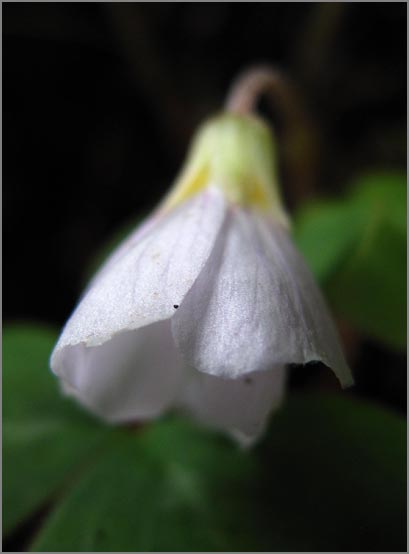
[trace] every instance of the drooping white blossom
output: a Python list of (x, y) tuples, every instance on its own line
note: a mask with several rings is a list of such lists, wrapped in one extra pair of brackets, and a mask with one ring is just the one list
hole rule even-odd
[(206, 424), (230, 433), (243, 443), (250, 443), (261, 435), (270, 412), (279, 406), (285, 391), (285, 365), (321, 361), (332, 369), (344, 387), (352, 383), (352, 377), (343, 355), (332, 319), (310, 272), (292, 242), (288, 228), (288, 219), (282, 207), (276, 182), (273, 140), (268, 127), (252, 116), (224, 114), (207, 123), (199, 132), (186, 165), (171, 192), (155, 213), (114, 252), (93, 279), (65, 327), (51, 357), (51, 369), (60, 377), (64, 390), (108, 422), (125, 422), (151, 419), (173, 408), (184, 410)]

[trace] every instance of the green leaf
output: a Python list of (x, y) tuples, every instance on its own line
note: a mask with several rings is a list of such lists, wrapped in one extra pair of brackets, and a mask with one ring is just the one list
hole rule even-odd
[(369, 210), (372, 217), (382, 215), (382, 219), (388, 222), (388, 224), (406, 234), (407, 207), (406, 198), (407, 194), (406, 183), (406, 175), (398, 172), (388, 172), (365, 175), (351, 185), (352, 197), (357, 204), (360, 204), (367, 214)]
[(371, 404), (343, 395), (310, 395), (293, 399), (288, 408), (277, 417), (278, 430), (272, 423), (270, 440), (266, 446), (266, 455), (262, 482), (267, 492), (266, 501), (278, 528), (285, 530), (286, 549), (314, 551), (361, 551), (404, 550), (406, 542), (406, 421)]
[(302, 210), (296, 218), (295, 239), (317, 278), (321, 283), (335, 312), (366, 335), (374, 337), (397, 349), (406, 348), (406, 180), (404, 175), (396, 173), (367, 175), (351, 186), (349, 196), (344, 200), (311, 204)]
[(297, 214), (294, 229), (295, 239), (299, 248), (306, 258), (311, 269), (320, 283), (325, 283), (332, 274), (336, 272), (353, 247), (357, 236), (360, 232), (360, 215), (354, 207), (345, 202), (323, 201), (318, 201), (310, 204)]
[(112, 436), (110, 449), (77, 482), (50, 516), (31, 548), (35, 551), (184, 551), (399, 550), (405, 545), (405, 426), (403, 420), (378, 408), (339, 396), (306, 395), (293, 397), (272, 422), (269, 435), (255, 451), (242, 451), (227, 441), (178, 419), (170, 419), (145, 428), (142, 432), (119, 432)]
[(36, 531), (32, 551), (189, 551), (404, 550), (406, 537), (405, 458), (405, 421), (390, 413), (346, 396), (309, 394), (292, 396), (272, 421), (269, 434), (258, 448), (243, 452), (228, 440), (173, 416), (140, 429), (112, 429), (99, 425), (74, 404), (60, 395), (54, 378), (48, 368), (48, 357), (57, 335), (49, 329), (15, 326), (4, 331), (3, 354), (4, 427), (3, 432), (3, 514), (6, 533), (46, 502), (50, 504), (48, 514)]
[(50, 329), (23, 325), (15, 325), (4, 329), (3, 336), (3, 529), (6, 534), (59, 491), (68, 478), (76, 473), (84, 462), (98, 446), (105, 431), (71, 402), (63, 397), (58, 389), (56, 379), (52, 374), (48, 366), (48, 358), (57, 338), (56, 333)]
[[(213, 439), (181, 422), (158, 424), (142, 436), (116, 436), (107, 455), (96, 464), (53, 514), (32, 548), (37, 551), (45, 551), (55, 547), (59, 550), (90, 551), (110, 551), (215, 550), (229, 547), (228, 537), (222, 523), (215, 522), (214, 510), (210, 509), (210, 500), (214, 494), (211, 475), (215, 470), (212, 461), (221, 463), (220, 472), (225, 475), (230, 466), (233, 470), (242, 457), (238, 451), (225, 443), (220, 449)], [(171, 456), (177, 445), (183, 447), (178, 456)], [(205, 456), (200, 460), (200, 452)], [(241, 473), (246, 476), (243, 467)]]

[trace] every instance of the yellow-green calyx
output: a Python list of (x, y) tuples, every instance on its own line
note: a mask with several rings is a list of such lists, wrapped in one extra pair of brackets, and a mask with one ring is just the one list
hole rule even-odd
[(246, 207), (256, 208), (272, 215), (285, 226), (289, 222), (282, 204), (277, 184), (275, 151), (273, 138), (270, 129), (259, 119), (251, 115), (240, 115), (232, 113), (225, 113), (209, 120), (202, 125), (195, 137), (186, 163), (169, 195), (165, 200), (165, 207), (169, 208), (177, 205), (210, 186), (219, 187), (230, 202)]

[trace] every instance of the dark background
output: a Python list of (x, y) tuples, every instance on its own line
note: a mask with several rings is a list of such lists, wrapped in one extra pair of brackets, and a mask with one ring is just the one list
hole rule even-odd
[[(6, 322), (25, 319), (61, 326), (73, 308), (84, 283), (84, 275), (97, 251), (119, 226), (152, 208), (167, 190), (181, 165), (192, 133), (203, 118), (220, 109), (232, 80), (245, 66), (261, 62), (276, 65), (286, 72), (297, 86), (314, 128), (316, 162), (308, 171), (308, 188), (300, 191), (287, 167), (281, 167), (284, 192), (291, 209), (310, 195), (338, 195), (355, 175), (364, 169), (406, 169), (406, 3), (217, 3), (151, 4), (89, 3), (3, 3), (3, 317)], [(363, 341), (355, 368), (358, 393), (377, 399), (399, 411), (406, 410), (405, 358), (372, 341)], [(294, 386), (303, 385), (302, 378), (295, 375)], [(385, 365), (391, 377), (384, 379)]]

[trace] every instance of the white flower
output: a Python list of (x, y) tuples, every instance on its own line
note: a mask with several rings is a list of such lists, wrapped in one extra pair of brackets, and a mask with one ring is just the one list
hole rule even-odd
[(51, 368), (63, 381), (64, 390), (107, 421), (116, 422), (151, 419), (174, 407), (184, 409), (205, 423), (231, 433), (242, 442), (251, 442), (262, 433), (269, 413), (280, 404), (284, 391), (285, 365), (321, 361), (332, 368), (344, 386), (352, 382), (334, 327), (322, 297), (306, 265), (293, 245), (287, 229), (287, 218), (281, 205), (276, 184), (272, 137), (268, 128), (255, 117), (226, 114), (208, 122), (199, 132), (186, 166), (170, 195), (148, 221), (124, 242), (97, 273), (65, 327), (51, 357)]

